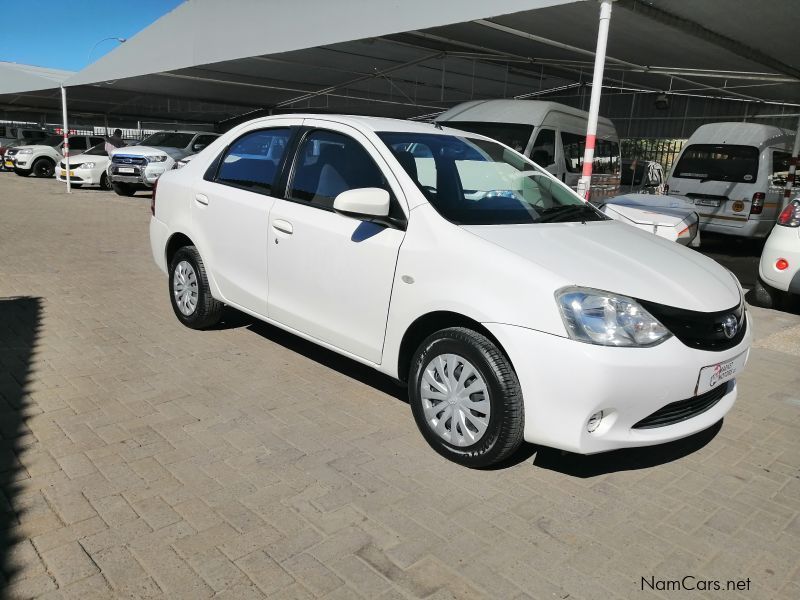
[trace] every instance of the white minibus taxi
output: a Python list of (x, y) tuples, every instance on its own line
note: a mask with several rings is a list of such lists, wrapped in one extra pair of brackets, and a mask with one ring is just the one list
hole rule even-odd
[[(582, 172), (588, 117), (588, 113), (572, 107), (549, 101), (495, 99), (472, 101), (457, 105), (437, 117), (435, 121), (445, 123), (451, 127), (491, 137), (522, 153), (547, 170), (575, 190)], [(619, 140), (615, 127), (609, 119), (600, 117), (598, 121), (590, 199), (594, 202), (619, 194), (620, 182), (620, 151)]]
[(699, 216), (701, 230), (749, 238), (765, 238), (773, 227), (780, 211), (791, 155), (794, 132), (775, 126), (751, 123), (726, 122), (703, 125), (695, 131), (684, 146), (668, 180), (669, 194), (685, 196), (694, 202)]

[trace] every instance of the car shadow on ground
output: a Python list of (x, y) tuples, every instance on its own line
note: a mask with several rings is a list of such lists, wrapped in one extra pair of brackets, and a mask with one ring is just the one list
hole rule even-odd
[[(0, 401), (0, 492), (3, 497), (0, 506), (0, 581), (10, 581), (19, 568), (10, 557), (13, 548), (21, 539), (17, 532), (19, 508), (17, 498), (22, 488), (19, 482), (28, 477), (18, 458), (24, 447), (36, 443), (23, 421), (30, 410), (29, 390), (33, 371), (32, 365), (40, 332), (41, 322), (41, 299), (29, 297), (0, 298)], [(5, 596), (0, 588), (0, 598)]]
[(222, 329), (245, 328), (270, 341), (333, 370), (345, 376), (360, 382), (397, 399), (407, 403), (407, 394), (405, 385), (381, 373), (370, 367), (285, 331), (279, 328), (256, 319), (226, 306), (223, 315), (223, 320), (215, 329)]
[(581, 478), (589, 478), (615, 472), (650, 468), (680, 459), (699, 450), (709, 443), (722, 429), (723, 419), (710, 427), (689, 437), (660, 445), (621, 449), (592, 455), (582, 455), (567, 453), (552, 448), (540, 447), (534, 449), (535, 457), (532, 464), (538, 467)]

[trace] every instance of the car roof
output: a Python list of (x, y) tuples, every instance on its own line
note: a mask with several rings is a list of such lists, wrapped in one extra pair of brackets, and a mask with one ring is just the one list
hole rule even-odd
[(400, 132), (456, 135), (482, 139), (492, 139), (478, 134), (444, 126), (440, 127), (433, 123), (381, 117), (331, 114), (290, 114), (286, 115), (277, 115), (255, 119), (242, 125), (257, 123), (267, 123), (288, 118), (297, 119), (312, 119), (318, 121), (328, 121), (352, 126), (357, 129), (375, 132)]

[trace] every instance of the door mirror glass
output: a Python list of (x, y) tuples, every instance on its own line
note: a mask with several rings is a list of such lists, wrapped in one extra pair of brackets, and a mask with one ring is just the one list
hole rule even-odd
[(390, 195), (386, 190), (379, 188), (359, 188), (342, 192), (335, 197), (333, 207), (335, 211), (354, 217), (388, 217), (390, 206)]

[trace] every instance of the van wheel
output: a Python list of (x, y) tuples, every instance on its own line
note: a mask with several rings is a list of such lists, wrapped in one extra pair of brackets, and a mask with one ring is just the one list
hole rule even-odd
[(109, 190), (111, 189), (111, 185), (109, 181), (108, 177), (106, 173), (102, 173), (101, 178), (99, 184), (100, 189), (103, 190)]
[(214, 326), (221, 320), (223, 304), (212, 297), (207, 275), (200, 255), (194, 246), (184, 246), (177, 251), (170, 262), (169, 286), (171, 303), (176, 316), (185, 326), (194, 329), (204, 329)]
[(40, 178), (48, 178), (54, 176), (55, 165), (52, 161), (46, 158), (39, 158), (33, 164), (31, 170), (35, 177)]
[(471, 468), (482, 468), (498, 463), (513, 454), (523, 441), (524, 408), (520, 384), (512, 367), (501, 351), (486, 337), (470, 329), (457, 327), (445, 329), (432, 334), (420, 345), (412, 361), (409, 380), (409, 400), (418, 427), (428, 443), (441, 455), (455, 462)]
[(136, 189), (135, 187), (129, 184), (121, 183), (113, 183), (112, 185), (113, 189), (117, 194), (122, 196), (131, 197), (135, 195)]

